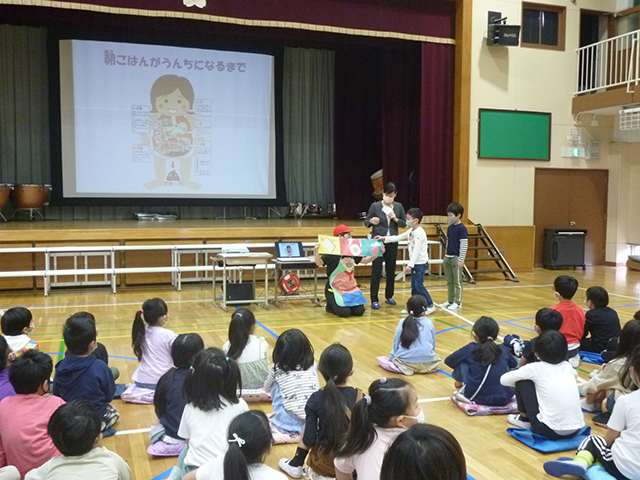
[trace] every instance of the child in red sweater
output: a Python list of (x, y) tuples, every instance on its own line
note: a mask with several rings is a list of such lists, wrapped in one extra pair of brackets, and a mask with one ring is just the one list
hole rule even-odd
[(579, 355), (580, 347), (580, 341), (583, 337), (585, 322), (585, 313), (583, 309), (571, 300), (575, 294), (578, 288), (578, 282), (574, 277), (566, 275), (560, 275), (554, 281), (554, 294), (559, 304), (549, 307), (561, 313), (563, 320), (560, 331), (566, 338), (568, 345), (568, 359), (571, 366), (575, 368), (579, 365), (580, 359)]

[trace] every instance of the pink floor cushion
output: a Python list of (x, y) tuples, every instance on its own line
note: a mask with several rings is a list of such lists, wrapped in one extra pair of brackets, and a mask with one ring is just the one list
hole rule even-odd
[(161, 440), (150, 445), (147, 450), (147, 453), (154, 456), (163, 457), (178, 457), (186, 445), (186, 442), (174, 443), (166, 443)]
[(383, 356), (378, 356), (377, 359), (378, 364), (384, 369), (390, 372), (401, 374), (402, 373), (389, 357)]
[(470, 416), (504, 415), (516, 413), (518, 412), (516, 399), (513, 397), (510, 403), (504, 406), (491, 406), (481, 405), (471, 402), (464, 402), (454, 396), (451, 396), (451, 400), (465, 413)]
[(268, 415), (269, 420), (274, 444), (295, 444), (299, 443), (300, 438), (300, 434), (290, 434), (281, 432), (273, 425), (272, 420), (275, 414), (271, 413), (273, 414)]
[(138, 404), (153, 404), (155, 391), (150, 389), (142, 388), (138, 387), (134, 384), (130, 384), (124, 392), (122, 393), (121, 398), (124, 402)]
[(271, 402), (272, 400), (271, 395), (262, 389), (243, 389), (241, 392), (241, 398), (245, 400), (248, 403)]

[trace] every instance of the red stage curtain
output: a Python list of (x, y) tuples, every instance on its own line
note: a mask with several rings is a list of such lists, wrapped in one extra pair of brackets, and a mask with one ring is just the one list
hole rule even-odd
[(438, 214), (445, 215), (446, 207), (452, 200), (453, 184), (453, 128), (454, 106), (454, 46), (450, 45), (424, 43), (422, 47), (422, 82), (420, 108), (420, 148), (418, 193), (419, 205), (425, 214)]
[(334, 164), (336, 204), (340, 218), (353, 219), (360, 212), (365, 211), (373, 200), (369, 176), (379, 168), (384, 168), (385, 181), (394, 181), (399, 189), (398, 200), (407, 208), (417, 206), (427, 214), (443, 214), (452, 197), (453, 165), (453, 120), (454, 46), (438, 44), (419, 44), (412, 42), (396, 42), (393, 46), (378, 48), (339, 49), (336, 53)]
[(382, 63), (379, 48), (346, 48), (336, 51), (335, 59), (334, 160), (334, 187), (337, 211), (340, 218), (349, 219), (355, 218), (359, 212), (366, 211), (373, 200), (369, 175), (382, 167), (381, 148), (381, 112), (380, 107)]
[[(117, 8), (128, 8), (155, 11), (176, 11), (245, 19), (294, 22), (368, 30), (388, 31), (448, 38), (454, 38), (455, 2), (448, 0), (430, 0), (426, 2), (418, 2), (411, 0), (377, 0), (373, 1), (355, 0), (314, 0), (310, 1), (292, 0), (263, 1), (249, 0), (208, 0), (205, 8), (187, 7), (179, 0), (80, 0), (67, 0), (71, 3), (99, 5)], [(151, 23), (153, 18), (145, 17)]]
[(420, 74), (421, 44), (406, 42), (401, 49), (384, 49), (383, 54), (382, 99), (382, 153), (385, 182), (391, 181), (395, 183), (398, 189), (397, 201), (401, 202), (406, 209), (417, 205), (417, 187), (420, 146), (420, 98), (421, 78)]

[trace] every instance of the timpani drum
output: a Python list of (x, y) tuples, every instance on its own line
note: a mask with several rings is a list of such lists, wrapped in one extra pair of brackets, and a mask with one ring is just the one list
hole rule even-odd
[(25, 184), (21, 185), (15, 185), (10, 195), (11, 201), (15, 210), (14, 215), (18, 212), (28, 212), (29, 218), (30, 221), (34, 220), (34, 213), (37, 213), (43, 220), (44, 218), (40, 210), (46, 203), (47, 205), (48, 196), (51, 190), (51, 185), (44, 185)]
[[(13, 184), (0, 184), (0, 210), (5, 206), (9, 199), (10, 193), (13, 188)], [(6, 222), (7, 220), (5, 216), (0, 212), (0, 217)]]
[(13, 184), (0, 184), (0, 209), (4, 207), (8, 201), (10, 194), (10, 193), (14, 186)]
[(51, 185), (44, 185), (24, 184), (22, 185), (16, 185), (11, 193), (11, 200), (15, 209), (39, 209), (46, 203), (48, 195), (51, 189)]
[(382, 197), (384, 186), (383, 173), (383, 169), (380, 169), (370, 176), (371, 181), (373, 189), (374, 190), (372, 194), (378, 200), (382, 199)]

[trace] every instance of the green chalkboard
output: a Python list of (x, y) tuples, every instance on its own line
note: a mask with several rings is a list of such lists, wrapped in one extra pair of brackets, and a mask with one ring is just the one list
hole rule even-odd
[(491, 159), (534, 160), (550, 161), (550, 155), (551, 113), (533, 112), (506, 110), (479, 109), (478, 158)]

